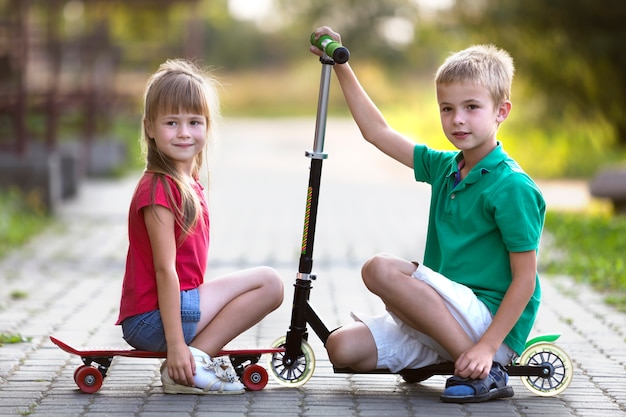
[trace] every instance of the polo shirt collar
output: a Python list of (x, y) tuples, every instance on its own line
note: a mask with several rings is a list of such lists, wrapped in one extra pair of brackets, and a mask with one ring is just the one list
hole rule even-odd
[[(502, 143), (498, 141), (496, 147), (475, 166), (465, 178), (463, 182), (467, 184), (471, 184), (477, 182), (484, 173), (488, 173), (494, 169), (504, 160), (509, 157), (502, 147)], [(458, 166), (460, 161), (463, 159), (463, 155), (460, 150), (451, 164), (447, 177), (449, 178), (455, 176), (459, 170)]]

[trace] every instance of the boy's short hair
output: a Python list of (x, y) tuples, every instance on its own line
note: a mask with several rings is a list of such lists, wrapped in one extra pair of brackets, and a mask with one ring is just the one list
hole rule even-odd
[(436, 72), (435, 81), (436, 85), (467, 81), (477, 83), (487, 88), (496, 105), (506, 100), (510, 100), (511, 84), (515, 70), (513, 60), (507, 52), (492, 45), (475, 45), (461, 51), (451, 54)]

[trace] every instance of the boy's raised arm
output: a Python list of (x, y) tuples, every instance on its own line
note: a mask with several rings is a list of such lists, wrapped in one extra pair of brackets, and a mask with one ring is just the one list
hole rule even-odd
[[(411, 168), (413, 167), (413, 153), (414, 143), (390, 127), (379, 110), (361, 85), (350, 65), (346, 64), (334, 64), (335, 72), (349, 109), (364, 138), (390, 157)], [(340, 35), (327, 27), (321, 27), (314, 32), (316, 37), (326, 34), (341, 42)], [(323, 52), (313, 45), (310, 51), (319, 56)]]

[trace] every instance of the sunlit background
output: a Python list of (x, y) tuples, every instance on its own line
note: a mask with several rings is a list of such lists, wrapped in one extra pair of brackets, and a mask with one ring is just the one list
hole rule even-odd
[[(0, 0), (0, 258), (19, 247), (54, 222), (55, 209), (78, 194), (82, 184), (136, 174), (144, 166), (137, 145), (143, 89), (148, 75), (168, 58), (184, 57), (210, 67), (222, 84), (220, 94), (226, 129), (244, 119), (262, 118), (265, 126), (289, 126), (288, 117), (313, 125), (317, 103), (320, 64), (308, 50), (309, 35), (319, 25), (328, 25), (339, 31), (351, 54), (350, 62), (366, 89), (393, 127), (436, 148), (451, 148), (441, 131), (432, 78), (437, 68), (450, 53), (476, 43), (492, 43), (511, 52), (517, 69), (513, 87), (513, 111), (498, 133), (507, 151), (537, 180), (551, 185), (565, 201), (574, 198), (569, 190), (602, 189), (614, 198), (566, 215), (550, 210), (545, 226), (559, 250), (547, 270), (590, 282), (622, 309), (626, 309), (624, 247), (625, 216), (613, 215), (626, 212), (626, 53), (626, 2), (620, 0), (107, 0)], [(339, 89), (332, 80), (329, 115), (352, 123)]]
[[(351, 52), (351, 65), (392, 125), (412, 137), (436, 147), (450, 148), (441, 131), (432, 82), (434, 71), (450, 52), (478, 43), (493, 43), (509, 51), (516, 61), (517, 72), (513, 90), (513, 113), (499, 134), (510, 152), (531, 175), (541, 178), (591, 178), (602, 168), (623, 162), (626, 139), (625, 29), (626, 5), (622, 0), (405, 0), (89, 0), (0, 0), (0, 174), (2, 189), (18, 186), (27, 189), (47, 176), (50, 164), (62, 167), (62, 196), (72, 196), (84, 175), (118, 175), (141, 166), (135, 145), (140, 115), (140, 98), (147, 76), (168, 58), (185, 57), (210, 67), (222, 83), (221, 98), (225, 117), (314, 117), (319, 66), (308, 50), (308, 37), (315, 27), (326, 24), (336, 29)], [(339, 90), (332, 88), (330, 111), (332, 117), (349, 117)]]

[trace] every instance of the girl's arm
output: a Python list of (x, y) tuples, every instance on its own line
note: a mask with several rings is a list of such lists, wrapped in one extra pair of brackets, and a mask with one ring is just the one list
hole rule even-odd
[(152, 205), (144, 208), (144, 218), (151, 244), (156, 275), (159, 308), (164, 328), (167, 346), (167, 367), (170, 377), (176, 382), (188, 385), (193, 385), (193, 376), (195, 372), (195, 362), (191, 353), (185, 342), (182, 328), (180, 298), (180, 287), (175, 265), (177, 248), (175, 234), (175, 219), (173, 214), (168, 208), (157, 205)]
[[(335, 72), (350, 111), (364, 138), (390, 157), (411, 168), (413, 167), (413, 150), (415, 143), (403, 136), (388, 125), (382, 114), (364, 90), (348, 63), (334, 65)], [(340, 35), (327, 27), (321, 27), (314, 32), (316, 37), (326, 34), (341, 43)], [(313, 45), (310, 50), (318, 56), (323, 52)]]

